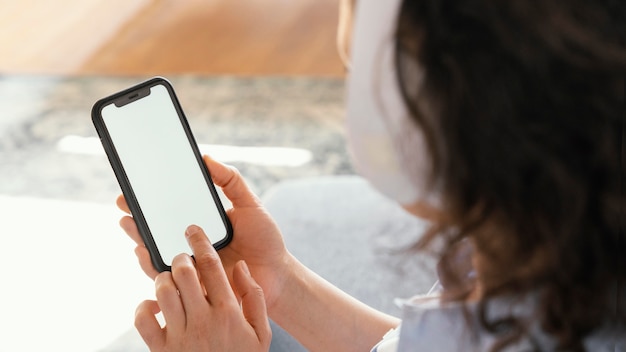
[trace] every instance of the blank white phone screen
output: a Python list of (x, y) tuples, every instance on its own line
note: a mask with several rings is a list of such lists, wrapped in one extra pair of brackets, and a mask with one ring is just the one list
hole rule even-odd
[(213, 244), (227, 237), (226, 228), (193, 151), (167, 89), (160, 84), (152, 87), (149, 95), (121, 107), (110, 104), (104, 107), (101, 112), (104, 122), (150, 231), (165, 264), (170, 266), (173, 257), (180, 253), (192, 253), (183, 234), (189, 225), (193, 224), (203, 227)]

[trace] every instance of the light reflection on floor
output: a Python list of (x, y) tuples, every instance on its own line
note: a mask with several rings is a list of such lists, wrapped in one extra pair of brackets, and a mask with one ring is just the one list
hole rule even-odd
[[(313, 153), (309, 150), (298, 148), (274, 147), (270, 146), (258, 147), (252, 147), (225, 145), (204, 144), (198, 144), (200, 153), (210, 155), (215, 159), (227, 163), (243, 163), (268, 166), (297, 167), (305, 165), (313, 159)], [(66, 135), (57, 142), (56, 147), (58, 151), (67, 153), (91, 155), (105, 155), (100, 140), (96, 137), (84, 137), (72, 135)]]

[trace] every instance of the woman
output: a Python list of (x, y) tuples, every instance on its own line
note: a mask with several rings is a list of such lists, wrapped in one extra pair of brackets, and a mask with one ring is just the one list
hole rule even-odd
[[(205, 157), (216, 184), (221, 187), (234, 206), (228, 213), (236, 232), (232, 243), (216, 254), (201, 229), (191, 225), (186, 234), (195, 255), (195, 262), (186, 254), (175, 258), (171, 273), (156, 274), (131, 217), (121, 219), (121, 226), (138, 244), (136, 252), (146, 273), (155, 279), (157, 301), (146, 301), (137, 309), (136, 326), (151, 350), (267, 351), (271, 337), (268, 315), (312, 351), (391, 351), (574, 350), (612, 351), (626, 348), (625, 264), (622, 208), (624, 96), (626, 69), (626, 4), (622, 1), (588, 1), (390, 0), (362, 0), (357, 3), (348, 86), (348, 135), (357, 168), (375, 187), (414, 214), (431, 220), (434, 225), (415, 246), (415, 251), (438, 249), (443, 290), (431, 299), (407, 300), (401, 320), (374, 310), (343, 293), (303, 266), (286, 250), (278, 229), (236, 170)], [(472, 271), (452, 263), (469, 248), (471, 254)], [(167, 325), (162, 329), (153, 316), (161, 310)], [(121, 196), (118, 205), (128, 210)]]

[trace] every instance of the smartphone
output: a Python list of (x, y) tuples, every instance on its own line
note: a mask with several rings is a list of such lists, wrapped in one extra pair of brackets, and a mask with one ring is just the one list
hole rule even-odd
[(232, 238), (232, 227), (221, 202), (208, 170), (204, 163), (186, 118), (172, 86), (165, 78), (156, 77), (100, 100), (95, 103), (92, 110), (92, 119), (112, 168), (145, 244), (150, 253), (152, 263), (159, 272), (170, 270), (173, 257), (181, 253), (192, 253), (184, 235), (186, 228), (193, 224), (202, 227), (216, 250), (226, 246)]

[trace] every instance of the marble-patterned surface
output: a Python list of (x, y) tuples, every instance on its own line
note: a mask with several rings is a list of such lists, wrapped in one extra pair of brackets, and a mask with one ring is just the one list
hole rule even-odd
[[(354, 173), (345, 148), (343, 129), (343, 107), (344, 85), (342, 80), (317, 78), (252, 78), (175, 76), (168, 78), (173, 84), (199, 144), (254, 147), (279, 147), (303, 149), (312, 153), (311, 161), (299, 166), (267, 165), (233, 161), (257, 193), (262, 194), (267, 188), (281, 180), (312, 176)], [(96, 77), (62, 78), (58, 77), (0, 76), (0, 189), (0, 194), (108, 202), (120, 191), (105, 157), (64, 152), (59, 144), (68, 136), (96, 137), (90, 117), (91, 107), (96, 100), (141, 81), (147, 77), (114, 78)]]

